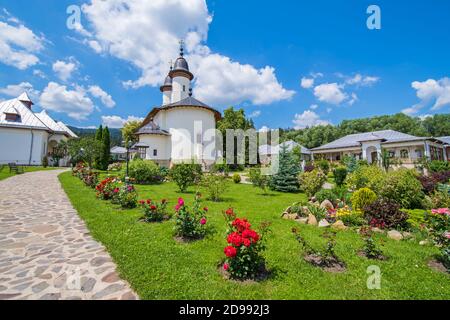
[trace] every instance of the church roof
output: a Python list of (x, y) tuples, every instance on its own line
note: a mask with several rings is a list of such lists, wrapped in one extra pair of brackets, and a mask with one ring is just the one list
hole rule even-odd
[(39, 113), (35, 113), (36, 116), (49, 128), (53, 131), (59, 133), (66, 133), (66, 130), (65, 130), (47, 114), (45, 110), (44, 110)]
[(151, 120), (149, 122), (139, 129), (136, 133), (138, 135), (143, 134), (147, 134), (166, 135), (170, 135), (170, 133), (168, 131), (160, 129), (161, 128), (157, 125)]
[[(10, 100), (4, 101), (0, 103), (0, 127), (28, 128), (39, 130), (49, 130), (49, 128), (37, 117), (35, 113), (26, 106), (27, 101), (23, 102), (18, 99), (20, 98), (16, 98)], [(7, 113), (12, 113), (18, 115), (17, 121), (11, 121), (7, 120), (5, 114), (9, 114)], [(23, 95), (20, 96), (23, 98)]]

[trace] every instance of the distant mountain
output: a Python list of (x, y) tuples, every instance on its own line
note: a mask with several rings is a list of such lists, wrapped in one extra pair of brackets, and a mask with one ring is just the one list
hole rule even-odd
[[(111, 128), (109, 128), (110, 133), (111, 137), (111, 146), (118, 146), (122, 144), (122, 138), (121, 129)], [(80, 137), (89, 136), (94, 136), (97, 129), (83, 128), (79, 128), (71, 126), (68, 126), (70, 130), (71, 130), (77, 135)]]

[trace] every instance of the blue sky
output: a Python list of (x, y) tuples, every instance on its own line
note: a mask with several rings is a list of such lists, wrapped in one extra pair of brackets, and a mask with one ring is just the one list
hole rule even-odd
[[(220, 110), (230, 106), (243, 107), (248, 115), (252, 115), (257, 127), (302, 127), (329, 123), (338, 124), (340, 120), (401, 112), (416, 116), (424, 116), (437, 113), (449, 113), (450, 107), (450, 2), (445, 0), (427, 1), (369, 1), (357, 0), (335, 1), (311, 1), (285, 0), (281, 2), (248, 0), (207, 1), (199, 0), (107, 1), (99, 1), (24, 0), (0, 2), (0, 93), (0, 99), (9, 99), (18, 92), (27, 89), (36, 104), (35, 109), (45, 108), (54, 118), (79, 127), (97, 126), (102, 122), (116, 128), (129, 119), (144, 118), (151, 108), (161, 103), (160, 84), (167, 72), (169, 60), (177, 58), (179, 38), (186, 39), (187, 57), (196, 78), (193, 95)], [(381, 8), (381, 30), (368, 30), (366, 8), (373, 3)], [(65, 12), (69, 5), (78, 5), (81, 10), (81, 22), (70, 30), (65, 23), (70, 15)]]

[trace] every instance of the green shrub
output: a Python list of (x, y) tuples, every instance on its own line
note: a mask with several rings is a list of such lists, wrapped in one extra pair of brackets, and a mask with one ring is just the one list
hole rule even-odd
[(332, 190), (326, 189), (322, 189), (314, 195), (317, 201), (321, 203), (325, 200), (328, 200), (335, 204), (338, 197)]
[(256, 187), (260, 188), (263, 192), (265, 194), (267, 193), (267, 189), (269, 181), (269, 176), (265, 175), (262, 174), (260, 168), (252, 168), (251, 170), (250, 168), (249, 176), (250, 180), (254, 187)]
[(384, 184), (387, 175), (380, 167), (376, 166), (359, 166), (356, 171), (348, 175), (346, 179), (346, 183), (351, 190), (357, 190), (366, 187), (372, 189), (378, 195)]
[(364, 210), (365, 207), (373, 203), (377, 198), (377, 196), (371, 189), (367, 188), (362, 188), (353, 193), (351, 197), (351, 201), (353, 209), (356, 210)]
[(207, 221), (206, 216), (208, 210), (206, 207), (202, 209), (200, 207), (200, 199), (196, 196), (192, 209), (185, 205), (184, 199), (180, 198), (179, 197), (178, 202), (175, 208), (176, 212), (175, 219), (175, 235), (186, 240), (195, 240), (203, 238), (206, 235), (207, 231), (206, 225)]
[(346, 177), (347, 177), (347, 168), (342, 166), (335, 168), (333, 172), (334, 180), (337, 186), (341, 186), (344, 185)]
[(120, 188), (117, 197), (118, 204), (120, 204), (123, 209), (131, 209), (136, 207), (137, 205), (138, 194), (134, 186), (130, 184), (126, 184), (121, 187)]
[[(129, 178), (133, 179), (136, 183), (140, 184), (144, 184), (155, 183), (161, 182), (160, 170), (157, 164), (150, 160), (134, 159), (129, 164)], [(123, 179), (126, 174), (126, 168), (124, 168), (122, 172)]]
[(346, 168), (347, 173), (351, 173), (355, 171), (358, 167), (358, 163), (355, 157), (353, 156), (344, 155), (343, 161), (342, 161)]
[(425, 195), (422, 189), (422, 185), (417, 178), (417, 173), (413, 170), (402, 168), (388, 174), (380, 193), (383, 197), (394, 200), (403, 208), (410, 209), (422, 208)]
[(321, 170), (315, 169), (312, 171), (308, 172), (304, 172), (299, 175), (299, 180), (300, 186), (305, 193), (310, 197), (317, 193), (322, 187), (323, 185), (326, 181), (326, 176)]
[(442, 161), (434, 160), (428, 163), (428, 169), (432, 172), (439, 172), (450, 171), (450, 162), (446, 161)]
[(422, 229), (422, 226), (425, 225), (426, 221), (425, 222), (426, 211), (422, 209), (403, 209), (404, 212), (407, 213), (408, 217), (407, 222), (410, 229), (414, 230), (418, 230)]
[(299, 190), (298, 175), (301, 169), (296, 159), (292, 153), (287, 151), (286, 146), (280, 151), (279, 158), (279, 168), (277, 173), (272, 176), (269, 182), (269, 187), (273, 190), (281, 192), (298, 192)]
[(450, 195), (448, 192), (444, 191), (436, 191), (432, 194), (431, 198), (432, 208), (450, 208)]
[(323, 219), (327, 216), (327, 211), (326, 209), (314, 204), (307, 204), (307, 207), (310, 213), (315, 216), (316, 220), (319, 221)]
[(325, 175), (329, 175), (328, 174), (330, 170), (330, 165), (328, 161), (326, 160), (320, 160), (316, 162), (317, 165), (322, 171)]
[(45, 168), (47, 168), (49, 164), (48, 159), (48, 157), (46, 156), (44, 156), (42, 162), (42, 166)]
[(235, 173), (235, 175), (234, 173), (232, 179), (234, 183), (239, 184), (241, 181), (241, 176), (239, 174)]
[(212, 201), (217, 202), (221, 200), (221, 196), (226, 190), (228, 186), (228, 182), (226, 178), (222, 175), (211, 173), (202, 176), (201, 185), (205, 189), (208, 196), (208, 199)]
[(379, 198), (374, 202), (364, 208), (364, 215), (369, 224), (373, 227), (377, 227), (381, 229), (390, 228), (398, 228), (403, 229), (407, 227), (407, 223), (408, 215), (404, 212), (400, 210), (400, 206), (394, 201), (390, 199), (384, 198)]
[(179, 163), (181, 164), (176, 164), (170, 169), (169, 174), (170, 179), (176, 183), (180, 191), (181, 192), (185, 192), (188, 187), (200, 181), (202, 174), (201, 166), (199, 164), (195, 164)]

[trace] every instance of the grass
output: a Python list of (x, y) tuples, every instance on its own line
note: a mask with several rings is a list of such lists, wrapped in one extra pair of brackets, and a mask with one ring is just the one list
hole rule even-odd
[[(47, 167), (45, 168), (41, 166), (28, 166), (24, 167), (24, 173), (30, 172), (41, 171), (50, 170), (61, 169), (59, 168), (51, 167)], [(9, 172), (9, 167), (7, 166), (0, 171), (0, 180), (2, 180), (10, 177), (16, 175), (14, 172)]]
[[(266, 196), (250, 185), (231, 184), (222, 203), (203, 202), (210, 209), (207, 223), (215, 228), (215, 234), (204, 240), (187, 244), (176, 243), (173, 238), (173, 221), (148, 225), (138, 221), (142, 214), (139, 209), (121, 210), (108, 202), (97, 200), (93, 191), (68, 172), (60, 175), (60, 180), (75, 208), (86, 222), (94, 237), (105, 245), (118, 266), (119, 273), (128, 281), (142, 299), (450, 299), (450, 285), (449, 276), (430, 269), (426, 263), (438, 252), (435, 247), (419, 246), (417, 242), (385, 240), (384, 254), (390, 257), (388, 261), (371, 261), (356, 254), (363, 243), (354, 231), (338, 232), (336, 253), (347, 264), (347, 272), (340, 274), (331, 274), (312, 266), (301, 259), (299, 246), (291, 233), (291, 227), (298, 227), (307, 240), (315, 246), (324, 245), (324, 241), (320, 236), (322, 232), (319, 228), (281, 219), (280, 214), (289, 204), (306, 198), (303, 194), (288, 194), (276, 193)], [(231, 205), (240, 216), (247, 217), (254, 226), (263, 221), (272, 222), (265, 255), (268, 267), (274, 275), (264, 282), (245, 284), (224, 280), (218, 272), (218, 265), (223, 257), (225, 226), (221, 211)], [(161, 185), (137, 186), (141, 199), (169, 199), (171, 209), (180, 195), (191, 205), (196, 190), (192, 187), (187, 194), (179, 194), (175, 185), (170, 182)], [(378, 265), (382, 270), (381, 290), (367, 290), (367, 266)]]

